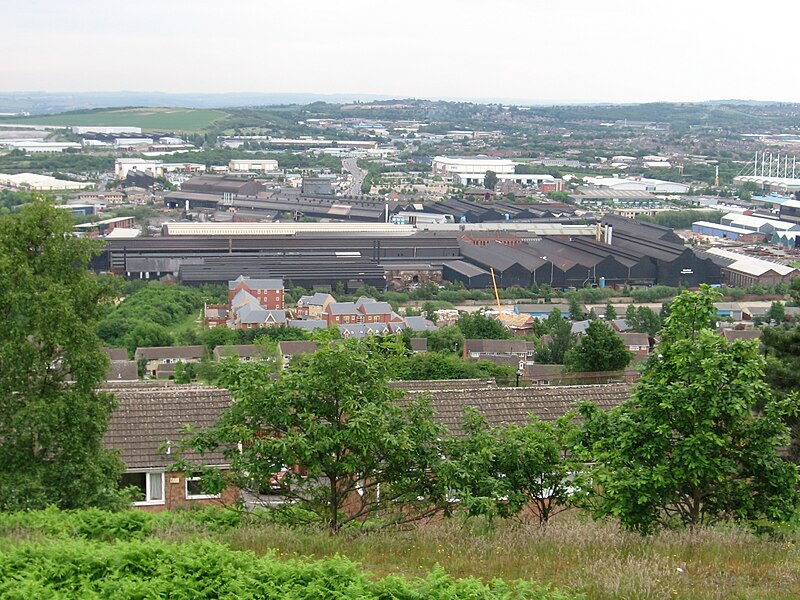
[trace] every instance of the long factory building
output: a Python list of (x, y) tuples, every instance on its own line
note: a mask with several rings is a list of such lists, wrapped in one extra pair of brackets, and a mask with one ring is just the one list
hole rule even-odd
[[(104, 251), (96, 259), (93, 267), (129, 278), (156, 279), (167, 277), (186, 283), (223, 282), (242, 274), (254, 277), (279, 277), (301, 287), (335, 287), (340, 281), (349, 292), (365, 284), (381, 288), (392, 282), (459, 281), (469, 288), (489, 288), (492, 269), (500, 287), (546, 284), (559, 288), (630, 284), (684, 286), (722, 283), (725, 260), (687, 247), (670, 229), (620, 217), (608, 216), (597, 227), (547, 223), (512, 224), (499, 222), (495, 231), (486, 222), (474, 231), (455, 226), (423, 231), (383, 224), (365, 224), (360, 228), (332, 226), (328, 224), (288, 224), (281, 230), (275, 230), (274, 224), (172, 224), (161, 237), (107, 240)], [(217, 236), (202, 232), (216, 227)]]

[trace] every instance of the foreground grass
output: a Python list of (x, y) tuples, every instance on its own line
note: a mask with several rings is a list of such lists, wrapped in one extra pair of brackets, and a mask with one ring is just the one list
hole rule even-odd
[(757, 537), (740, 529), (713, 529), (694, 532), (670, 532), (649, 538), (621, 531), (614, 523), (598, 523), (571, 515), (553, 522), (545, 532), (533, 527), (502, 525), (490, 532), (450, 521), (405, 532), (391, 531), (371, 535), (331, 538), (324, 533), (276, 528), (244, 527), (232, 531), (229, 538), (232, 547), (263, 553), (272, 548), (285, 557), (343, 555), (362, 564), (364, 568), (378, 575), (401, 574), (409, 576), (427, 572), (437, 564), (454, 577), (502, 578), (506, 580), (529, 579), (561, 589), (583, 593), (588, 600), (685, 598), (706, 599), (753, 598), (777, 600), (800, 598), (800, 554), (797, 549), (798, 535), (787, 541), (774, 541)]
[[(221, 543), (241, 556), (253, 554), (281, 562), (313, 564), (340, 556), (360, 564), (367, 581), (381, 582), (396, 575), (416, 598), (430, 597), (421, 592), (433, 573), (446, 573), (457, 580), (475, 578), (491, 588), (496, 577), (508, 582), (530, 579), (554, 591), (552, 597), (594, 600), (687, 598), (698, 599), (800, 599), (800, 535), (796, 531), (779, 541), (757, 536), (737, 527), (707, 529), (694, 532), (669, 532), (648, 538), (621, 531), (613, 522), (596, 523), (576, 513), (559, 516), (546, 530), (504, 522), (489, 529), (483, 521), (448, 520), (406, 531), (391, 530), (365, 535), (346, 534), (331, 538), (325, 531), (287, 527), (245, 518), (234, 512), (196, 511), (153, 515), (132, 511), (114, 514), (92, 511), (61, 513), (53, 510), (0, 516), (0, 558), (13, 551), (28, 559), (33, 556), (31, 546), (44, 546), (64, 540), (96, 545), (90, 552), (99, 553), (103, 547), (122, 547), (131, 541), (165, 543), (186, 553), (199, 543)], [(474, 583), (464, 587), (453, 586), (450, 598), (494, 596), (462, 596)], [(551, 597), (537, 588), (537, 595), (524, 597)], [(65, 546), (79, 557), (82, 550)]]

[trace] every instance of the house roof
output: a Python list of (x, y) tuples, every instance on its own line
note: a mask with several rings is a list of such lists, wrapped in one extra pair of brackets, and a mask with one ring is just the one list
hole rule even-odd
[(103, 348), (104, 352), (106, 353), (110, 360), (114, 361), (117, 360), (123, 361), (128, 359), (128, 352), (126, 348)]
[(640, 346), (649, 347), (649, 338), (648, 334), (644, 333), (638, 333), (632, 332), (626, 333), (616, 332), (618, 336), (622, 339), (626, 346)]
[(298, 300), (298, 305), (313, 306), (324, 306), (325, 303), (330, 300), (330, 301), (334, 300), (332, 295), (327, 293), (318, 292), (312, 295), (307, 295), (301, 296)]
[(313, 331), (319, 329), (324, 329), (328, 327), (328, 323), (324, 320), (316, 319), (308, 319), (304, 320), (289, 320), (288, 323), (289, 326), (295, 327), (303, 329), (307, 331)]
[(106, 381), (138, 381), (138, 366), (136, 361), (126, 360), (111, 360), (110, 366), (106, 376)]
[(443, 391), (450, 390), (481, 390), (498, 388), (495, 379), (491, 378), (489, 379), (457, 379), (435, 380), (395, 381), (389, 382), (389, 386), (395, 389), (401, 389), (410, 392), (421, 392), (437, 390)]
[(201, 359), (205, 354), (205, 345), (192, 345), (190, 346), (147, 347), (136, 349), (134, 356), (136, 360), (140, 359), (153, 360), (165, 359), (169, 358), (174, 359)]
[(234, 345), (218, 346), (214, 349), (213, 354), (215, 360), (219, 360), (222, 358), (231, 357), (235, 356), (241, 358), (249, 358), (255, 356), (261, 355), (265, 353), (264, 347), (254, 344), (244, 344), (242, 345)]
[(758, 340), (762, 337), (762, 331), (759, 329), (738, 330), (734, 329), (725, 329), (722, 333), (728, 342), (733, 342), (737, 340), (749, 341)]
[(413, 331), (435, 331), (438, 329), (434, 323), (422, 316), (406, 316), (404, 320), (406, 326)]
[(313, 341), (302, 341), (282, 341), (278, 343), (280, 353), (284, 356), (291, 356), (301, 354), (308, 354), (316, 352), (320, 347), (318, 343)]
[(525, 424), (531, 414), (544, 421), (552, 422), (578, 407), (581, 401), (587, 400), (596, 403), (601, 409), (608, 410), (614, 408), (629, 398), (630, 390), (628, 384), (620, 383), (599, 385), (557, 386), (536, 386), (515, 388), (436, 390), (411, 390), (406, 394), (409, 400), (422, 393), (428, 394), (432, 405), (435, 420), (446, 427), (454, 434), (460, 435), (465, 408), (472, 407), (485, 417), (491, 425)]
[(535, 344), (526, 340), (514, 339), (466, 339), (464, 342), (465, 351), (469, 353), (473, 352), (484, 353), (499, 353), (508, 354), (512, 353), (533, 352), (535, 349)]
[[(104, 446), (110, 449), (118, 449), (122, 453), (120, 457), (129, 469), (164, 468), (175, 462), (176, 457), (161, 448), (170, 445), (175, 450), (182, 436), (181, 430), (186, 426), (209, 427), (217, 421), (223, 411), (232, 405), (231, 396), (227, 390), (198, 386), (174, 386), (164, 387), (162, 383), (151, 386), (111, 386), (105, 389), (114, 393), (119, 405), (112, 415), (104, 439)], [(185, 453), (181, 456), (190, 460), (201, 460), (211, 465), (222, 465), (224, 461), (221, 452), (212, 452), (201, 458), (194, 453)]]
[(359, 313), (355, 303), (351, 302), (335, 302), (330, 304), (327, 308), (328, 313), (332, 315), (346, 315), (355, 314)]

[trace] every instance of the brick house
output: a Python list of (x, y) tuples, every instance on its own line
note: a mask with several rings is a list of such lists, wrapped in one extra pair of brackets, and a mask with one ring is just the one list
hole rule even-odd
[(650, 343), (648, 334), (642, 333), (627, 332), (623, 333), (617, 332), (617, 336), (621, 338), (625, 345), (626, 349), (634, 354), (634, 358), (645, 357), (650, 353)]
[(154, 347), (137, 348), (134, 354), (134, 361), (145, 361), (144, 369), (146, 376), (154, 378), (167, 378), (174, 373), (175, 364), (179, 362), (188, 363), (198, 363), (205, 356), (206, 348), (202, 345), (194, 345), (190, 346)]
[(523, 371), (533, 364), (535, 349), (535, 344), (526, 340), (516, 339), (502, 339), (498, 340), (482, 339), (468, 339), (464, 340), (463, 357), (475, 360), (489, 360), (500, 364), (504, 364)]
[(401, 320), (393, 311), (391, 305), (386, 302), (380, 302), (370, 298), (361, 297), (355, 302), (335, 302), (328, 305), (322, 312), (320, 318), (324, 320), (330, 325), (370, 324), (375, 323), (387, 323)]
[(291, 360), (297, 356), (315, 353), (320, 347), (318, 343), (314, 341), (306, 341), (301, 340), (297, 341), (279, 341), (278, 346), (282, 368), (286, 368)]
[(266, 308), (259, 298), (246, 289), (239, 289), (232, 298), (227, 323), (228, 327), (235, 329), (253, 329), (287, 324), (286, 310), (281, 309), (272, 309)]
[(238, 278), (228, 283), (229, 297), (229, 303), (233, 303), (234, 298), (240, 291), (245, 290), (265, 309), (270, 310), (282, 310), (285, 308), (284, 303), (284, 288), (283, 281), (277, 278), (265, 279), (254, 279), (240, 275)]
[[(121, 486), (138, 488), (139, 492), (133, 506), (150, 511), (170, 510), (210, 505), (230, 505), (239, 501), (239, 490), (230, 486), (218, 495), (209, 494), (200, 488), (199, 479), (169, 469), (176, 459), (174, 453), (182, 436), (181, 431), (187, 425), (199, 427), (210, 427), (233, 402), (227, 390), (196, 386), (140, 384), (113, 384), (105, 390), (114, 393), (119, 405), (112, 415), (104, 440), (104, 447), (119, 451), (126, 468), (120, 482)], [(221, 452), (211, 452), (201, 457), (192, 453), (183, 453), (182, 458), (222, 469), (228, 468)]]
[(320, 319), (322, 314), (329, 305), (335, 302), (335, 298), (331, 294), (318, 292), (312, 295), (305, 295), (300, 297), (297, 302), (297, 307), (296, 314), (299, 318), (306, 319)]

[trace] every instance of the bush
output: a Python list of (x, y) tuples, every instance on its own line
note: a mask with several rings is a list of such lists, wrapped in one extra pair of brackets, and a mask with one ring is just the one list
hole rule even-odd
[(121, 542), (111, 545), (91, 541), (70, 539), (43, 543), (25, 542), (0, 551), (0, 596), (7, 599), (101, 597), (118, 599), (164, 597), (180, 599), (213, 598), (261, 599), (340, 598), (450, 599), (455, 598), (521, 598), (567, 600), (573, 596), (525, 582), (509, 584), (499, 580), (486, 584), (477, 579), (455, 580), (438, 567), (426, 577), (412, 580), (396, 576), (374, 579), (348, 558), (337, 557), (314, 561), (280, 560), (273, 553), (260, 557), (248, 552), (234, 551), (221, 544), (206, 541), (174, 545), (155, 540)]

